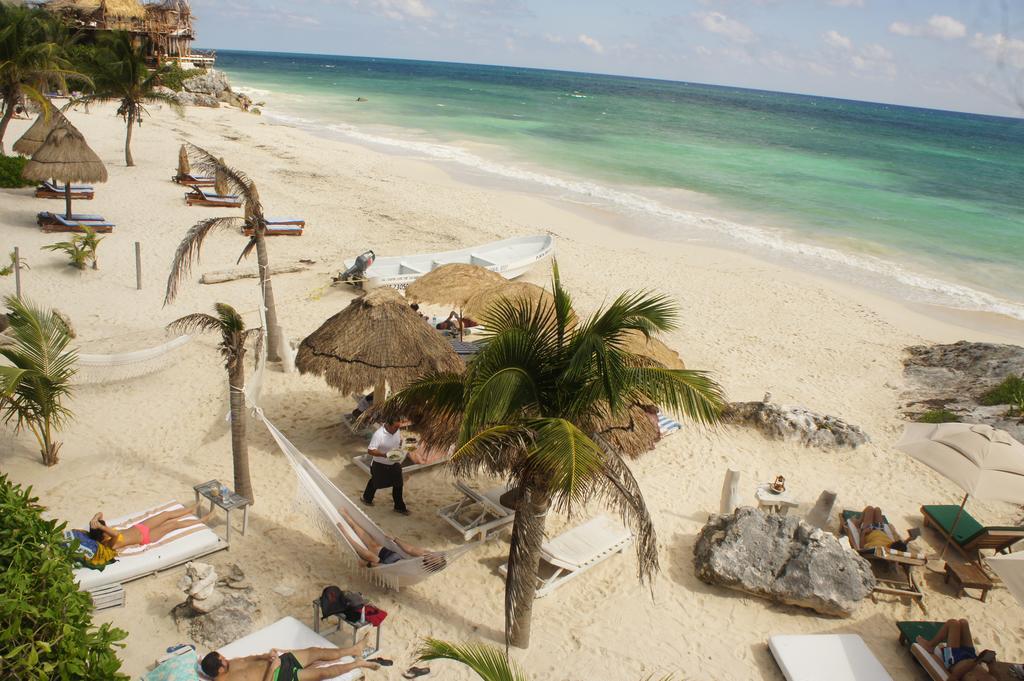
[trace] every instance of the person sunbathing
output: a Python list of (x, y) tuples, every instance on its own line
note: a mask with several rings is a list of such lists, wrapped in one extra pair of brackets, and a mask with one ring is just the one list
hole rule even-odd
[(89, 537), (109, 548), (119, 551), (132, 546), (144, 546), (158, 541), (168, 534), (174, 531), (203, 524), (211, 517), (212, 513), (200, 519), (181, 519), (196, 513), (197, 505), (180, 509), (162, 512), (138, 523), (120, 529), (109, 527), (103, 518), (103, 512), (97, 512), (89, 522)]
[[(359, 643), (347, 648), (311, 648), (291, 650), (273, 650), (263, 654), (229, 659), (216, 652), (209, 652), (199, 664), (203, 672), (216, 681), (319, 681), (336, 677), (359, 668), (375, 670), (381, 666), (377, 662), (363, 659), (363, 651), (368, 646), (368, 633)], [(352, 662), (313, 667), (309, 666), (322, 662), (332, 662), (347, 656), (355, 658)]]
[[(946, 622), (932, 639), (928, 640), (919, 635), (915, 641), (936, 658), (949, 673), (948, 681), (997, 681), (993, 675), (991, 666), (995, 660), (995, 653), (991, 650), (985, 650), (980, 655), (976, 653), (968, 622), (964, 620), (951, 619)], [(980, 665), (985, 665), (984, 670)]]
[(881, 508), (868, 505), (862, 512), (859, 520), (853, 521), (859, 531), (860, 541), (859, 550), (864, 551), (873, 550), (877, 548), (889, 548), (901, 551), (906, 551), (909, 543), (920, 535), (920, 531), (916, 528), (910, 529), (906, 539), (902, 540), (891, 537), (886, 531), (886, 524)]
[[(360, 558), (371, 568), (395, 563), (402, 559), (401, 555), (379, 543), (355, 521), (347, 510), (341, 509), (340, 512), (347, 523), (347, 527), (341, 523), (336, 523), (343, 534), (348, 528), (356, 534), (363, 546), (352, 545), (354, 549)], [(430, 571), (438, 570), (444, 567), (445, 559), (441, 554), (429, 551), (403, 541), (396, 537), (388, 537), (396, 544), (410, 557), (423, 557), (425, 567)]]

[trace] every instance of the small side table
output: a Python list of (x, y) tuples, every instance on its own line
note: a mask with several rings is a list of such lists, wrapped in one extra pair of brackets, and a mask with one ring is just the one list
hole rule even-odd
[(970, 564), (959, 564), (946, 561), (944, 582), (949, 584), (951, 577), (958, 590), (958, 595), (965, 593), (967, 588), (981, 589), (980, 601), (985, 602), (988, 592), (994, 585), (991, 579), (977, 566)]
[[(330, 631), (321, 632), (321, 620), (320, 600), (315, 598), (312, 602), (313, 612), (313, 627), (314, 633), (326, 635), (340, 631), (343, 625), (347, 625), (352, 631), (352, 646), (357, 645), (359, 633), (367, 626), (374, 626), (369, 622), (350, 622), (340, 615), (333, 615), (337, 621), (335, 628)], [(376, 631), (376, 637), (374, 647), (371, 651), (364, 653), (364, 657), (377, 653), (380, 649), (381, 634), (382, 624), (375, 627)]]
[(243, 512), (242, 536), (246, 534), (247, 527), (248, 511), (250, 500), (232, 491), (217, 480), (211, 480), (193, 487), (195, 494), (195, 502), (198, 506), (201, 496), (210, 501), (210, 513), (215, 506), (226, 511), (227, 518), (226, 535), (226, 542), (230, 544), (231, 521), (230, 516), (232, 510), (242, 508)]
[(771, 483), (760, 483), (755, 493), (755, 497), (758, 503), (759, 509), (766, 509), (770, 512), (786, 515), (790, 507), (796, 507), (799, 505), (788, 491), (776, 494), (770, 490)]

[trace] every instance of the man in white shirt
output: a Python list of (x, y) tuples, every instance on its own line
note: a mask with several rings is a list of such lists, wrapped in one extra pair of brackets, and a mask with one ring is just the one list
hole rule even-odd
[(401, 452), (402, 438), (399, 420), (392, 420), (380, 427), (373, 435), (368, 446), (368, 452), (371, 457), (370, 478), (362, 496), (363, 503), (372, 506), (375, 493), (378, 489), (391, 487), (395, 511), (404, 515), (410, 514), (403, 500), (403, 481), (402, 462), (404, 455), (393, 461), (387, 457), (390, 452)]

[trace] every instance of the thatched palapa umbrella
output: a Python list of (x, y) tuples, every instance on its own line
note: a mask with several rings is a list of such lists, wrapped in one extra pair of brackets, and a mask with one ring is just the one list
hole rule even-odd
[(429, 371), (461, 371), (463, 364), (448, 342), (425, 322), (394, 289), (382, 286), (352, 301), (345, 309), (331, 317), (301, 343), (295, 360), (300, 373), (311, 373), (323, 376), (329, 385), (345, 393), (375, 385), (375, 404), (383, 403), (388, 385), (397, 390)]
[(47, 136), (57, 125), (67, 121), (63, 114), (56, 108), (52, 106), (46, 106), (48, 110), (44, 110), (30, 127), (13, 145), (13, 151), (28, 156), (32, 155), (42, 146)]
[(656, 338), (646, 338), (640, 331), (632, 331), (628, 335), (624, 346), (627, 351), (653, 360), (662, 366), (669, 369), (686, 369), (685, 364), (678, 353), (670, 348), (663, 342)]
[(215, 172), (215, 179), (214, 184), (215, 192), (222, 197), (228, 195), (230, 190), (226, 173), (223, 169), (227, 165), (222, 157), (218, 166)]
[(506, 299), (514, 301), (529, 300), (535, 303), (543, 302), (549, 305), (554, 305), (554, 298), (548, 291), (534, 284), (526, 282), (503, 282), (478, 291), (468, 299), (464, 306), (466, 314), (479, 316), (484, 314), (490, 307), (502, 299)]
[[(478, 265), (459, 263), (449, 263), (436, 268), (410, 284), (405, 293), (406, 299), (411, 301), (447, 305), (451, 304), (459, 308), (460, 318), (468, 300), (483, 289), (506, 284), (507, 280), (501, 275)], [(460, 324), (459, 332), (461, 340), (463, 331)]]
[(105, 182), (108, 176), (104, 165), (95, 152), (89, 147), (81, 133), (69, 122), (65, 120), (48, 134), (43, 144), (33, 155), (22, 171), (23, 177), (30, 180), (42, 181), (51, 178), (65, 183), (66, 216), (67, 220), (72, 220), (71, 182)]
[(653, 407), (645, 407), (634, 403), (614, 417), (607, 409), (589, 424), (590, 430), (610, 446), (633, 458), (653, 449), (661, 436), (657, 420), (657, 409)]
[(186, 146), (182, 144), (179, 150), (177, 174), (178, 172), (178, 177), (183, 177), (191, 174), (191, 169)]

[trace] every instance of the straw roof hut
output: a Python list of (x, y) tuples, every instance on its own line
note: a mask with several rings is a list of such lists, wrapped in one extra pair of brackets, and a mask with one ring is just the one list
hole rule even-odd
[(630, 331), (624, 344), (624, 348), (629, 352), (647, 357), (668, 369), (686, 369), (685, 364), (678, 353), (670, 348), (663, 342), (656, 338), (646, 338), (640, 331)]
[(449, 263), (441, 266), (424, 275), (409, 285), (405, 292), (406, 299), (413, 302), (463, 306), (475, 294), (483, 289), (508, 283), (502, 275), (478, 265), (459, 263)]
[(471, 316), (481, 316), (494, 304), (502, 299), (517, 300), (527, 299), (535, 303), (544, 302), (550, 305), (554, 305), (554, 299), (551, 293), (534, 284), (526, 282), (509, 282), (503, 281), (502, 283), (480, 290), (466, 301), (464, 305), (464, 314)]
[(220, 163), (215, 172), (215, 177), (214, 186), (215, 190), (218, 195), (229, 195), (229, 187), (226, 173), (221, 167), (225, 165), (222, 157)]
[(51, 178), (65, 183), (80, 182), (105, 182), (108, 176), (104, 165), (98, 156), (89, 146), (80, 132), (66, 120), (50, 131), (42, 145), (34, 153), (31, 159), (25, 166), (22, 174), (26, 179), (42, 181)]
[(82, 16), (97, 16), (104, 19), (110, 17), (129, 19), (143, 18), (146, 12), (144, 6), (137, 0), (51, 0), (44, 4), (45, 9)]
[(57, 125), (67, 121), (62, 112), (54, 106), (47, 106), (48, 111), (44, 110), (24, 134), (13, 144), (13, 151), (30, 157), (42, 146), (47, 136)]
[[(634, 404), (614, 417), (606, 410), (589, 424), (590, 430), (611, 447), (631, 457), (635, 458), (645, 452), (652, 450), (661, 437), (657, 421), (657, 409)], [(654, 409), (653, 415), (647, 410)]]
[[(394, 289), (382, 286), (354, 300), (344, 309), (330, 318), (300, 343), (295, 363), (301, 373), (310, 373), (323, 376), (329, 385), (345, 393), (374, 385), (380, 392), (387, 384), (394, 388), (401, 388), (429, 371), (462, 371), (463, 364), (446, 339), (431, 328)], [(375, 402), (382, 401), (383, 395), (375, 395)]]

